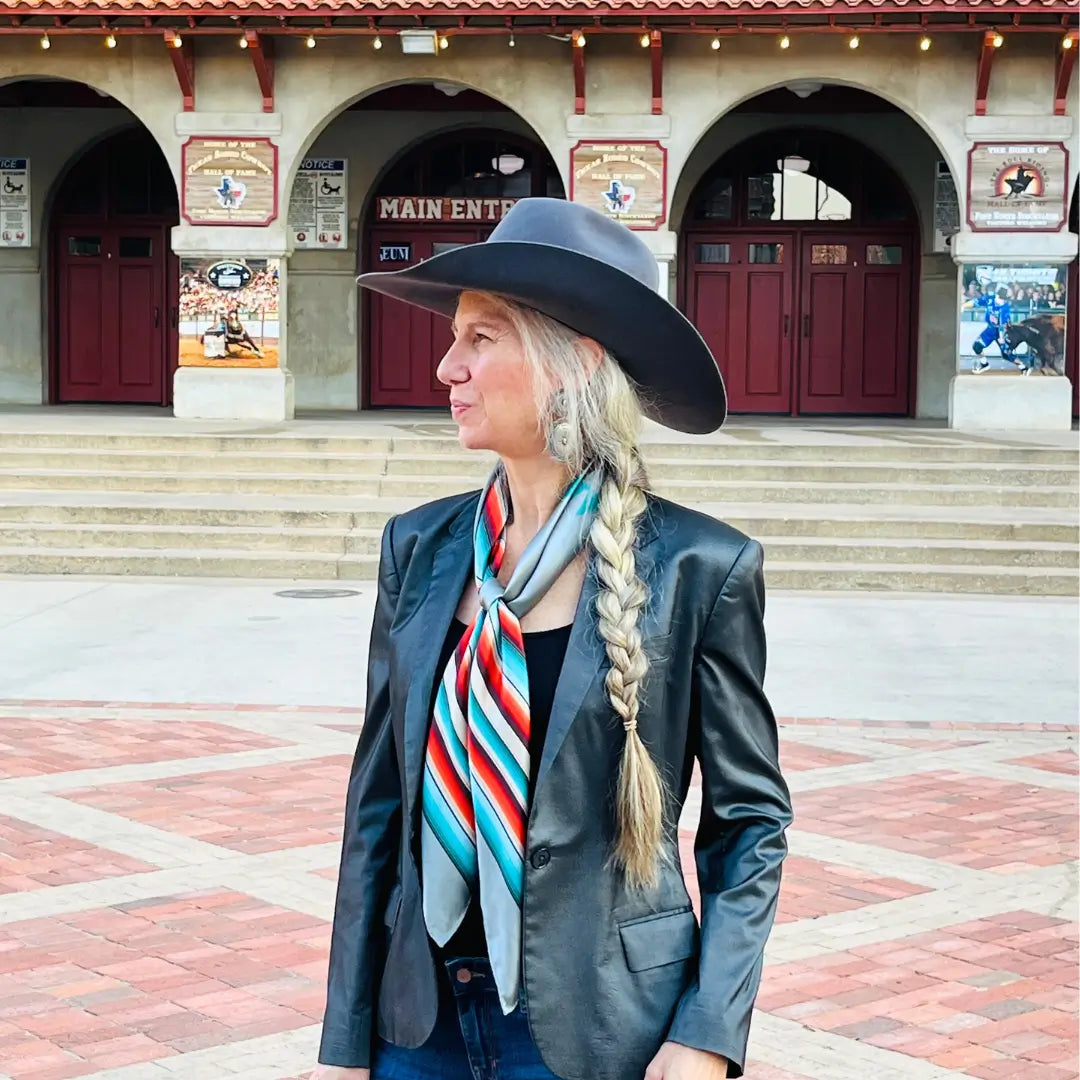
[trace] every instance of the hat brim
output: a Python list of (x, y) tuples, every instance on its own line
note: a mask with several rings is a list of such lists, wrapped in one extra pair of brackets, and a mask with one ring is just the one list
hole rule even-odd
[(363, 273), (357, 280), (360, 286), (452, 318), (460, 294), (465, 291), (494, 292), (534, 309), (599, 342), (609, 351), (642, 390), (642, 406), (647, 416), (666, 426), (685, 433), (706, 434), (722, 426), (728, 408), (723, 379), (710, 350), (693, 324), (664, 298), (629, 274), (567, 248), (528, 242), (485, 242), (456, 248), (399, 271)]

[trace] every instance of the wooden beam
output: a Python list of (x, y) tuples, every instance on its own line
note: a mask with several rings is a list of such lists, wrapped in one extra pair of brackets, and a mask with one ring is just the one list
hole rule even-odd
[(194, 56), (190, 43), (176, 44), (181, 39), (173, 30), (164, 30), (164, 39), (167, 50), (170, 55), (183, 100), (183, 112), (195, 111), (195, 87)]
[(993, 59), (998, 49), (994, 43), (999, 33), (995, 30), (988, 30), (984, 34), (979, 57), (977, 70), (975, 100), (975, 115), (986, 115), (987, 107), (987, 100)]
[[(1054, 92), (1054, 115), (1065, 115), (1067, 110), (1067, 102), (1070, 84), (1077, 60), (1077, 54), (1080, 49), (1080, 32), (1071, 29), (1059, 45), (1055, 71)], [(1065, 41), (1070, 42), (1069, 47), (1065, 47)]]
[(580, 115), (586, 112), (585, 59), (585, 46), (578, 44), (576, 38), (572, 38), (574, 89), (574, 113)]
[(244, 30), (244, 37), (247, 42), (247, 50), (252, 60), (262, 98), (262, 108), (264, 112), (273, 112), (275, 107), (274, 98), (274, 63), (272, 38), (262, 37), (256, 30)]
[(663, 67), (662, 36), (660, 31), (655, 29), (650, 32), (650, 49), (652, 89), (651, 96), (651, 112), (655, 115), (663, 114)]

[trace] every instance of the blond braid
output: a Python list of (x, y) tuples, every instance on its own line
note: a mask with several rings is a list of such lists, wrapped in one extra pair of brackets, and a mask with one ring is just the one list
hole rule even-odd
[(590, 540), (597, 553), (596, 571), (601, 587), (596, 600), (599, 633), (604, 642), (611, 666), (605, 678), (605, 689), (626, 733), (616, 789), (617, 833), (613, 859), (623, 868), (628, 885), (635, 888), (650, 887), (656, 884), (658, 863), (663, 841), (665, 793), (661, 777), (637, 730), (640, 685), (648, 669), (638, 620), (649, 593), (636, 572), (634, 550), (637, 522), (646, 509), (644, 472), (636, 448), (627, 448), (617, 454), (601, 491), (597, 516), (590, 533)]

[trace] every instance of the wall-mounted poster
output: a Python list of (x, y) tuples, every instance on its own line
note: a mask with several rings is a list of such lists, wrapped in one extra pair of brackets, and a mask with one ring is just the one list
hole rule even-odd
[(279, 359), (279, 259), (204, 259), (182, 258), (180, 265), (179, 331), (179, 364), (188, 367), (222, 367), (277, 368)]
[(263, 226), (277, 218), (277, 146), (268, 138), (191, 137), (182, 147), (182, 216), (190, 224)]
[(571, 151), (570, 199), (608, 213), (631, 228), (646, 230), (658, 229), (666, 219), (666, 149), (658, 142), (613, 142), (581, 141)]
[(302, 161), (292, 188), (289, 210), (289, 229), (295, 249), (344, 249), (348, 247), (347, 194), (347, 160), (341, 159), (307, 158)]
[(30, 208), (30, 183), (29, 158), (0, 158), (0, 247), (31, 247)]
[(964, 264), (962, 268), (963, 295), (961, 300), (958, 372), (987, 375), (1063, 375), (1065, 362), (1067, 266)]
[(1022, 144), (1016, 143), (975, 143), (968, 154), (968, 222), (973, 231), (988, 232), (1013, 231), (1059, 231), (1066, 222), (1066, 188), (1068, 168), (1068, 153), (1063, 143)]

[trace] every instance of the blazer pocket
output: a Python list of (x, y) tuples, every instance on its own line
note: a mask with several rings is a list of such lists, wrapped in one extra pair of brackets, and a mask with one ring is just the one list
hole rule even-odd
[(387, 928), (392, 931), (397, 921), (401, 909), (403, 890), (399, 881), (392, 888), (384, 916), (384, 922)]
[(635, 972), (683, 961), (696, 955), (698, 950), (698, 929), (696, 919), (691, 909), (679, 909), (635, 919), (619, 924), (619, 931), (628, 968)]

